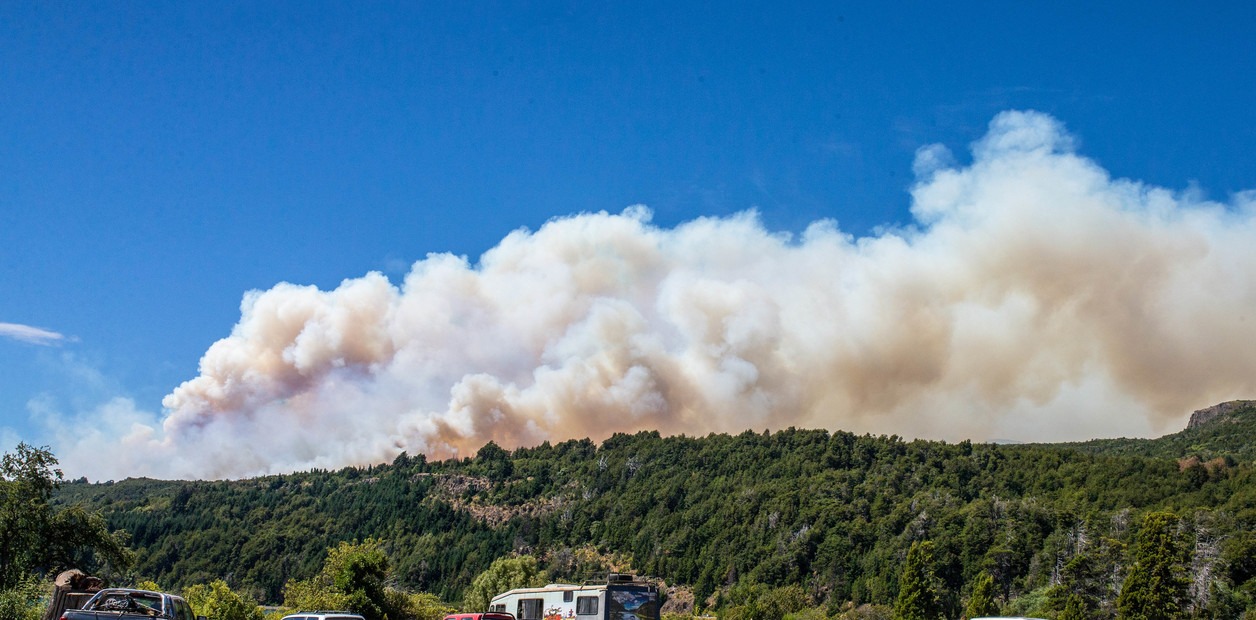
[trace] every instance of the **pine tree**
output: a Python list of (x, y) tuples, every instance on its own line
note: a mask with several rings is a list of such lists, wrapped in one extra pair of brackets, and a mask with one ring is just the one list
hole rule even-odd
[(940, 581), (935, 573), (934, 562), (934, 544), (930, 541), (918, 541), (912, 543), (907, 555), (899, 586), (899, 591), (894, 610), (894, 620), (941, 620), (944, 616), (941, 602)]
[(993, 616), (999, 614), (999, 609), (994, 599), (994, 584), (992, 576), (988, 572), (982, 571), (974, 582), (972, 593), (966, 609), (966, 617), (975, 618), (986, 616)]
[(1189, 581), (1185, 576), (1186, 547), (1178, 537), (1179, 518), (1172, 513), (1161, 512), (1147, 514), (1137, 537), (1133, 552), (1133, 563), (1117, 601), (1118, 619), (1123, 620), (1170, 620), (1185, 616), (1184, 607)]
[(1083, 598), (1076, 594), (1069, 596), (1063, 610), (1056, 620), (1088, 620), (1088, 615)]

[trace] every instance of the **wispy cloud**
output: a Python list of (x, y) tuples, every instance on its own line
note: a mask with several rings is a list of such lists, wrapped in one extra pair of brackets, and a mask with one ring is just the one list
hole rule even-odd
[(0, 337), (7, 338), (43, 346), (51, 346), (66, 341), (67, 337), (60, 333), (36, 327), (20, 324), (0, 322)]

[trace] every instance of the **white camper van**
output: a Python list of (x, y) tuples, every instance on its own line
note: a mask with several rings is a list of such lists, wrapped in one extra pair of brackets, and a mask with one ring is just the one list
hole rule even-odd
[(563, 584), (551, 584), (543, 587), (514, 589), (496, 596), (491, 600), (489, 611), (513, 613), (518, 620), (659, 620), (660, 603), (656, 586), (625, 574), (610, 574), (605, 583), (587, 582), (583, 585)]

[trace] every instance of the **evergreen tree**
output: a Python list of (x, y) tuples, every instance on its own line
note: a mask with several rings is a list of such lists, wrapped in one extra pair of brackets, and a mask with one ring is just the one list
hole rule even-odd
[(1100, 537), (1099, 540), (1089, 542), (1086, 550), (1079, 552), (1067, 561), (1059, 571), (1059, 583), (1050, 590), (1048, 596), (1050, 609), (1063, 610), (1073, 596), (1080, 598), (1082, 606), (1089, 613), (1100, 609), (1105, 605), (1110, 605), (1116, 594), (1116, 585), (1112, 580), (1112, 576), (1124, 559), (1124, 547), (1117, 541)]
[(1056, 620), (1088, 620), (1089, 616), (1087, 612), (1083, 598), (1080, 595), (1074, 594), (1069, 596), (1063, 610)]
[(940, 620), (944, 618), (944, 610), (942, 610), (940, 581), (935, 572), (934, 561), (934, 544), (930, 540), (913, 542), (908, 552), (900, 580), (899, 591), (894, 610), (894, 620)]
[(998, 615), (999, 608), (994, 599), (994, 584), (992, 576), (988, 572), (982, 571), (975, 580), (970, 598), (966, 610), (966, 617), (973, 618)]
[(1147, 514), (1137, 536), (1133, 552), (1133, 563), (1117, 601), (1118, 619), (1123, 620), (1168, 620), (1183, 617), (1189, 581), (1184, 575), (1187, 547), (1180, 541), (1178, 531), (1179, 517), (1167, 511)]

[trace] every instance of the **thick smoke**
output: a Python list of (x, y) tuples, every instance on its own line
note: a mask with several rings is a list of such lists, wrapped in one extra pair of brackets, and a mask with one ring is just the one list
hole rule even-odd
[(940, 146), (920, 149), (913, 199), (914, 226), (856, 239), (828, 221), (814, 223), (797, 238), (765, 230), (755, 214), (700, 219), (669, 229), (653, 226), (646, 208), (557, 218), (536, 231), (516, 230), (474, 264), (452, 255), (429, 254), (397, 285), (376, 272), (345, 281), (333, 291), (288, 284), (246, 294), (236, 328), (205, 352), (199, 374), (166, 396), (161, 428), (131, 422), (126, 432), (133, 459), (115, 464), (122, 475), (226, 477), (387, 461), (403, 450), (439, 458), (472, 453), (490, 439), (508, 447), (645, 429), (691, 434), (800, 426), (937, 438), (1056, 440), (1177, 431), (1190, 409), (1256, 393), (1256, 199), (1249, 192), (1224, 205), (1117, 178), (1076, 153), (1060, 123), (1040, 113), (999, 114), (963, 168)]

